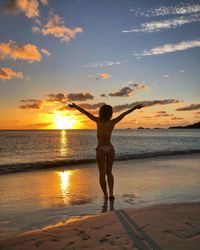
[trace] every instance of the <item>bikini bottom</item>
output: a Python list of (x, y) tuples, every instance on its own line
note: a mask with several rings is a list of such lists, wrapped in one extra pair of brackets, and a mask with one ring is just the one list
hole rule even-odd
[(107, 155), (111, 155), (115, 152), (114, 147), (113, 145), (100, 145), (102, 146), (98, 146), (96, 149), (97, 151), (101, 151)]

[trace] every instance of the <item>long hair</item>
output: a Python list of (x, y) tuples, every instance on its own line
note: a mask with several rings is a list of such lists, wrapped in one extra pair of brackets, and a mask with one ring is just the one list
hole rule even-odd
[(103, 105), (99, 110), (99, 115), (100, 121), (105, 122), (110, 120), (112, 116), (113, 112), (113, 110), (112, 106), (108, 105)]

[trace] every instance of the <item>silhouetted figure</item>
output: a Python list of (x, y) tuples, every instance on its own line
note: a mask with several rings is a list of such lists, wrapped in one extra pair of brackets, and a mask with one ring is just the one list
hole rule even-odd
[[(124, 112), (117, 117), (112, 120), (113, 108), (109, 105), (104, 105), (100, 108), (99, 113), (99, 117), (97, 117), (80, 107), (74, 103), (68, 105), (71, 108), (75, 108), (85, 115), (97, 124), (97, 136), (98, 144), (96, 150), (96, 157), (98, 165), (99, 171), (99, 179), (100, 185), (104, 194), (104, 198), (108, 200), (107, 184), (108, 182), (109, 192), (109, 199), (114, 199), (113, 191), (114, 183), (114, 178), (112, 173), (112, 169), (113, 163), (115, 156), (115, 151), (113, 146), (111, 143), (111, 135), (115, 125), (120, 121), (127, 115), (137, 109), (140, 109), (144, 106), (139, 104), (125, 112)], [(106, 180), (106, 175), (107, 177), (107, 183)]]

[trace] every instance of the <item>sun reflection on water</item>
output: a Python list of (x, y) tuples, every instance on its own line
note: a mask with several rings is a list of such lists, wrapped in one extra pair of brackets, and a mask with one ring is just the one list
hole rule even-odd
[(66, 130), (61, 130), (60, 143), (60, 153), (62, 157), (66, 156), (68, 152), (68, 139), (66, 134)]

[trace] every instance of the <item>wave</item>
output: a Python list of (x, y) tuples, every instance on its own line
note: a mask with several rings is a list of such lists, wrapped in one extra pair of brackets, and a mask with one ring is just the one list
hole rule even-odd
[[(24, 172), (37, 170), (44, 169), (42, 170), (47, 169), (61, 167), (71, 167), (83, 165), (88, 164), (94, 163), (97, 161), (93, 158), (89, 158), (87, 159), (67, 160), (44, 161), (40, 162), (21, 163), (9, 164), (0, 165), (0, 175)], [(200, 153), (200, 150), (180, 150), (176, 151), (167, 151), (152, 152), (137, 154), (132, 154), (120, 155), (116, 156), (115, 162), (116, 161), (121, 161), (139, 159), (149, 158), (163, 156), (173, 156), (180, 155), (195, 154)]]

